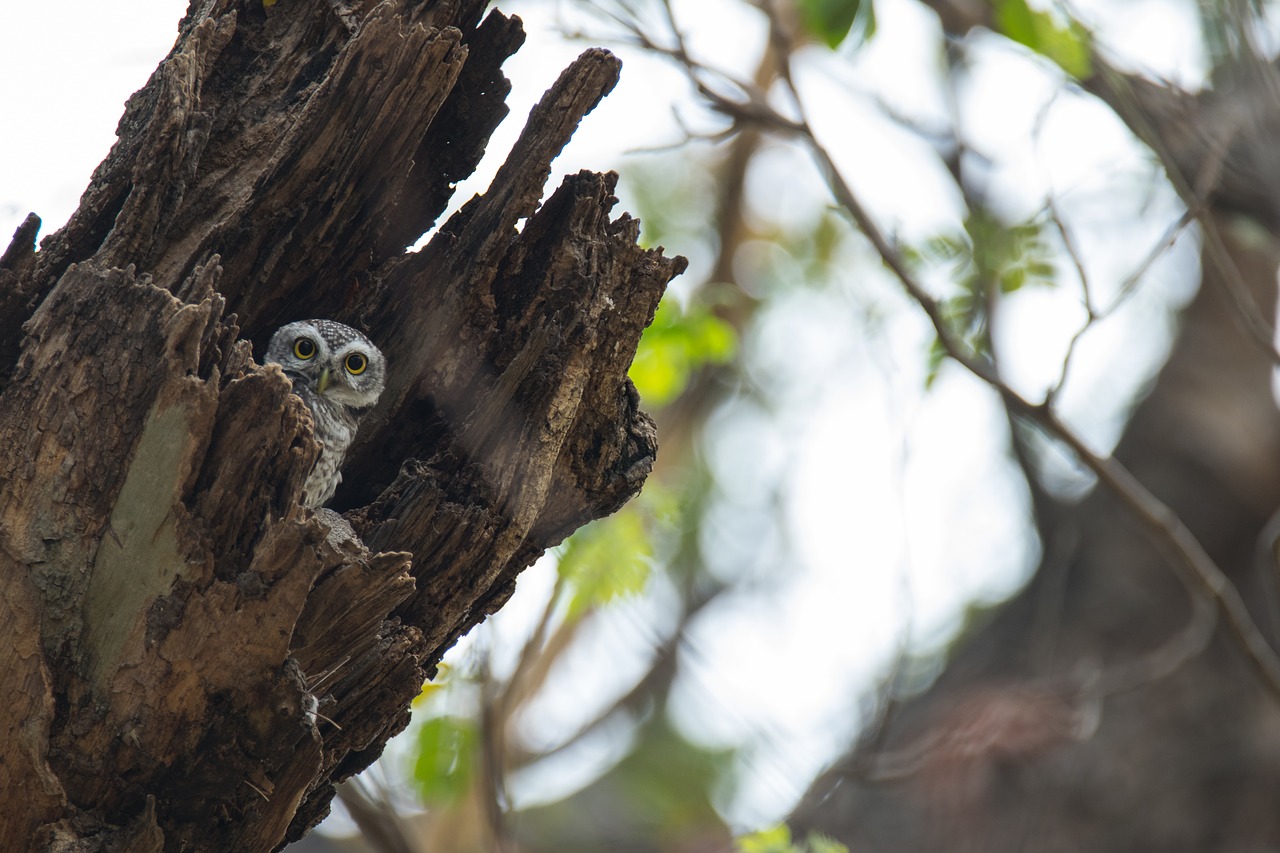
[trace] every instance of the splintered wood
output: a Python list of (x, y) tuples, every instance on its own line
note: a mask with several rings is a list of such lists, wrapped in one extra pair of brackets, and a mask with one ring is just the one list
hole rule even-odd
[[(24, 223), (0, 261), (0, 670), (10, 698), (0, 707), (0, 836), (56, 850), (272, 850), (303, 834), (326, 814), (335, 783), (365, 768), (407, 721), (408, 704), (449, 646), (507, 599), (521, 570), (583, 523), (614, 510), (638, 491), (653, 463), (657, 439), (625, 373), (665, 286), (685, 262), (637, 246), (638, 224), (624, 214), (611, 220), (615, 175), (573, 174), (542, 203), (551, 161), (619, 76), (619, 61), (606, 51), (588, 49), (546, 92), (490, 190), (462, 207), (418, 254), (404, 252), (444, 211), (455, 183), (472, 172), (506, 107), (501, 63), (523, 43), (521, 25), (477, 0), (253, 4), (216, 0), (192, 5), (172, 53), (127, 105), (117, 141), (66, 227), (34, 247), (38, 219)], [(346, 539), (296, 501), (316, 451), (308, 412), (277, 367), (254, 363), (272, 330), (289, 319), (330, 316), (364, 329), (387, 355), (391, 372), (382, 404), (366, 420), (334, 503), (362, 538)]]

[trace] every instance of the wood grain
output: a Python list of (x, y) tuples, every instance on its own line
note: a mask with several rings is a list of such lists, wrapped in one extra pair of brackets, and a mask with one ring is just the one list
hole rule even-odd
[[(618, 77), (620, 63), (607, 51), (587, 50), (546, 92), (488, 192), (471, 200), (415, 255), (404, 251), (444, 210), (454, 185), (473, 171), (506, 107), (501, 63), (524, 41), (520, 23), (478, 2), (291, 0), (265, 10), (256, 2), (196, 0), (172, 52), (126, 107), (117, 141), (67, 225), (32, 250), (38, 219), (29, 218), (0, 260), (0, 561), (4, 568), (0, 673), (12, 699), (0, 713), (0, 794), (7, 804), (0, 835), (59, 850), (271, 850), (302, 834), (326, 814), (335, 783), (367, 766), (408, 719), (408, 704), (448, 647), (507, 599), (521, 570), (579, 525), (614, 510), (639, 490), (657, 452), (654, 430), (625, 375), (642, 331), (683, 260), (637, 246), (638, 223), (611, 214), (616, 176), (578, 173), (542, 201), (551, 162)], [(335, 502), (365, 541), (334, 537), (327, 522), (296, 503), (316, 451), (309, 414), (279, 370), (252, 361), (281, 322), (327, 315), (364, 328), (392, 365), (386, 395), (363, 427)]]

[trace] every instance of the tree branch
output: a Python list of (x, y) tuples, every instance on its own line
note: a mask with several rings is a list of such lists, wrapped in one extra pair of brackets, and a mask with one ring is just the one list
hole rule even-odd
[[(791, 75), (792, 38), (773, 10), (770, 14), (772, 39), (780, 41), (781, 75), (799, 112), (799, 118), (781, 115), (763, 93), (742, 82), (737, 83), (747, 94), (739, 101), (700, 86), (699, 91), (713, 109), (733, 118), (739, 128), (754, 127), (797, 140), (809, 148), (837, 204), (869, 242), (915, 304), (924, 312), (948, 357), (999, 394), (1011, 411), (1031, 422), (1070, 449), (1122, 503), (1142, 526), (1176, 558), (1172, 565), (1191, 590), (1211, 601), (1263, 684), (1280, 699), (1280, 658), (1261, 633), (1237, 590), (1176, 513), (1158, 499), (1117, 460), (1094, 453), (1082, 438), (1059, 419), (1050, 402), (1032, 403), (1002, 380), (992, 362), (969, 350), (947, 321), (939, 303), (913, 275), (899, 251), (889, 242), (851, 188), (804, 116), (804, 103)], [(662, 52), (680, 62), (692, 80), (701, 66), (693, 59), (686, 60), (682, 37), (675, 35), (679, 50)], [(1251, 313), (1236, 298), (1232, 302), (1243, 316)], [(947, 4), (948, 13), (963, 11), (955, 4)], [(1275, 352), (1268, 336), (1266, 347)], [(1165, 163), (1172, 173), (1177, 166)]]

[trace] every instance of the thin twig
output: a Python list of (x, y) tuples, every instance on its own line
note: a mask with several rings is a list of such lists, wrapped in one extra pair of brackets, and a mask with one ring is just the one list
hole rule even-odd
[[(1220, 174), (1231, 139), (1239, 131), (1236, 127), (1219, 128), (1216, 142), (1194, 185), (1181, 171), (1170, 147), (1143, 114), (1140, 108), (1129, 109), (1124, 118), (1156, 155), (1164, 167), (1171, 184), (1188, 210), (1200, 222), (1204, 238), (1203, 250), (1220, 275), (1225, 292), (1240, 324), (1253, 341), (1268, 354), (1273, 361), (1280, 363), (1280, 354), (1275, 345), (1275, 330), (1251, 296), (1242, 275), (1232, 259), (1216, 223), (1207, 214), (1207, 200)], [(1140, 106), (1126, 77), (1102, 63), (1099, 67), (1101, 77), (1116, 95), (1116, 101), (1128, 101), (1129, 105)]]
[(1062, 237), (1064, 248), (1074, 265), (1080, 278), (1086, 315), (1086, 320), (1073, 334), (1068, 344), (1057, 380), (1046, 393), (1045, 402), (1051, 405), (1058, 399), (1069, 377), (1070, 369), (1079, 346), (1085, 335), (1100, 322), (1111, 316), (1136, 290), (1137, 285), (1157, 259), (1165, 254), (1195, 217), (1193, 211), (1187, 210), (1171, 226), (1138, 266), (1122, 281), (1109, 305), (1099, 310), (1093, 300), (1086, 270), (1077, 247), (1058, 211), (1054, 202), (1049, 200), (1051, 219)]
[(1057, 207), (1056, 203), (1052, 198), (1048, 201), (1051, 220), (1060, 234), (1064, 248), (1076, 271), (1080, 281), (1082, 299), (1086, 312), (1085, 322), (1072, 335), (1065, 352), (1057, 381), (1046, 393), (1046, 401), (1050, 404), (1057, 399), (1068, 379), (1071, 366), (1079, 344), (1083, 338), (1096, 324), (1101, 316), (1096, 309), (1091, 290), (1089, 275), (1077, 246)]
[(1177, 241), (1188, 226), (1197, 219), (1195, 212), (1188, 209), (1167, 229), (1161, 240), (1156, 243), (1145, 258), (1121, 283), (1111, 303), (1099, 312), (1100, 318), (1106, 318), (1115, 312), (1136, 290), (1136, 286), (1158, 259), (1166, 253)]
[(1048, 207), (1051, 219), (1059, 233), (1063, 242), (1064, 248), (1076, 271), (1081, 283), (1082, 297), (1089, 319), (1095, 319), (1097, 313), (1091, 290), (1089, 277), (1081, 254), (1063, 218), (1055, 200), (1050, 198), (1048, 202)]

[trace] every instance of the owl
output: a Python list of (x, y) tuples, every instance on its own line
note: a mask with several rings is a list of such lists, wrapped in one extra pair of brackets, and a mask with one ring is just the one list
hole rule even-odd
[(361, 419), (377, 402), (385, 383), (386, 361), (380, 350), (359, 331), (340, 323), (322, 318), (288, 323), (273, 334), (264, 357), (264, 363), (277, 363), (292, 382), (293, 390), (309, 407), (314, 423), (314, 436), (321, 446), (321, 452), (304, 485), (302, 503), (316, 509), (331, 499), (341, 479), (340, 468), (356, 434)]

